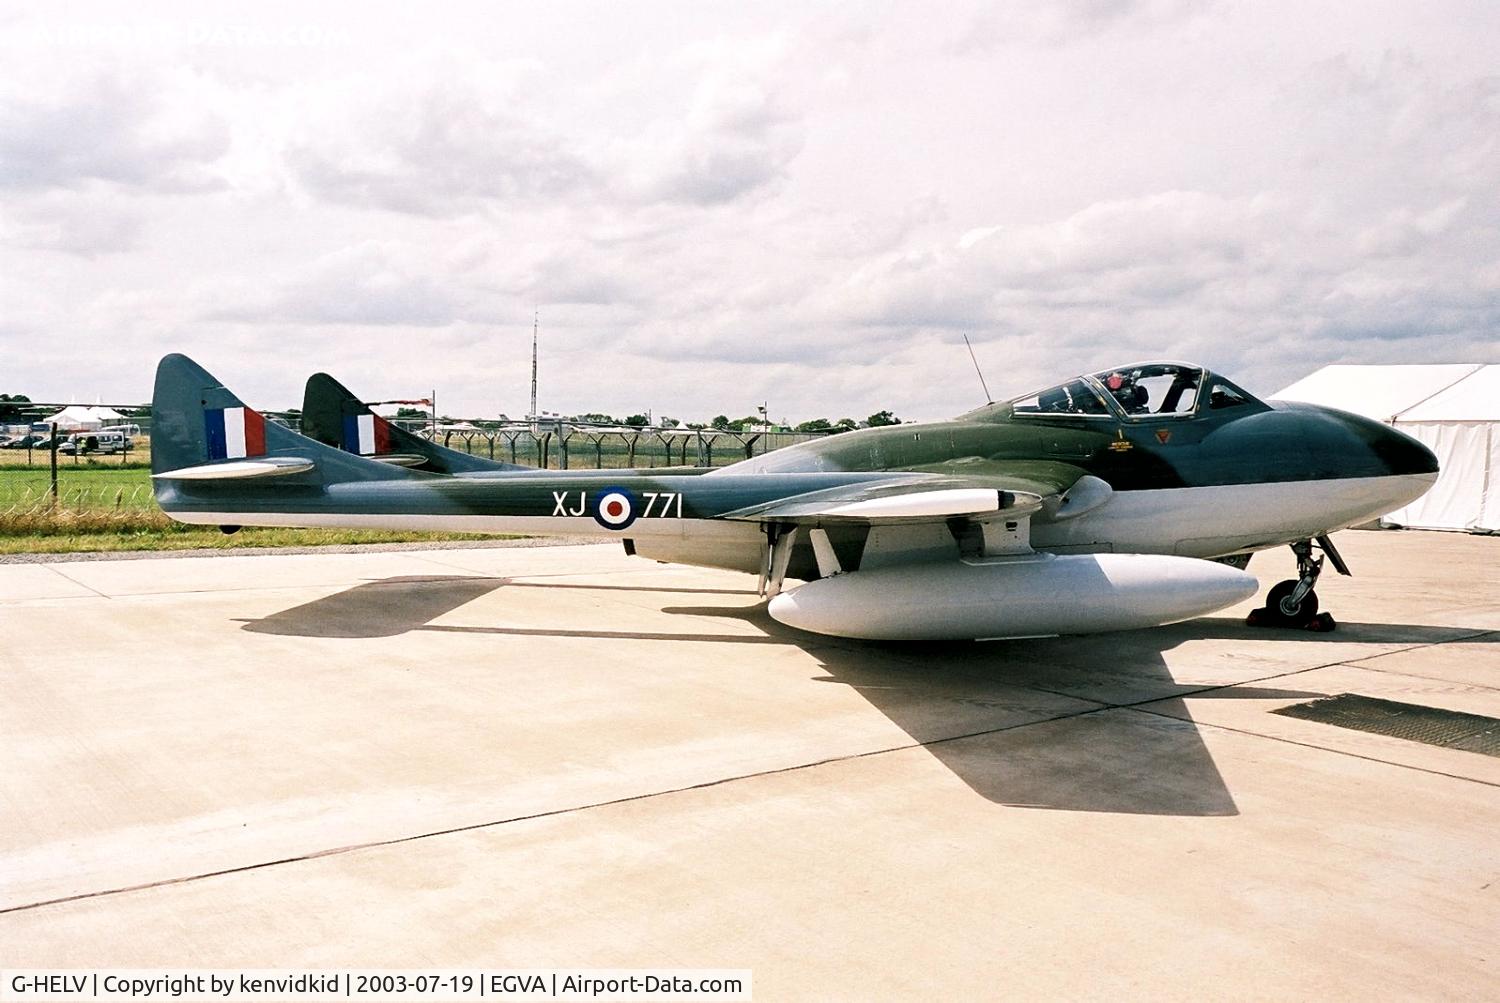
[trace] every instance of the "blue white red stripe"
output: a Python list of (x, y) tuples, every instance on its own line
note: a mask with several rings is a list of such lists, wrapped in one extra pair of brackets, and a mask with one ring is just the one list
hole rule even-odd
[(243, 406), (227, 408), (204, 410), (208, 460), (234, 459), (266, 455), (265, 421), (262, 415), (252, 409)]
[(390, 452), (391, 427), (388, 421), (376, 415), (367, 413), (363, 414), (345, 416), (343, 420), (343, 448), (347, 451), (364, 455), (372, 455)]

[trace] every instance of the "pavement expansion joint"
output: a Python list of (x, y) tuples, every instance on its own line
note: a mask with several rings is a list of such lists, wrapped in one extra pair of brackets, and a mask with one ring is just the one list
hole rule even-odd
[[(1227, 684), (1207, 686), (1163, 697), (1156, 697), (1138, 701), (1109, 704), (1099, 710), (1114, 709), (1132, 711), (1175, 720), (1183, 718), (1153, 708), (1153, 705), (1289, 678), (1331, 668), (1345, 667), (1368, 668), (1361, 663), (1378, 658), (1454, 643), (1463, 643), (1498, 633), (1486, 630), (1438, 641), (1422, 642), (1378, 654), (1340, 660)], [(1423, 773), (1495, 787), (1500, 785), (1490, 781), (1341, 749), (1328, 747), (1215, 723), (1192, 720), (1195, 726), (1288, 744)], [(1421, 679), (1428, 678), (1390, 670), (1372, 670)], [(1480, 684), (1475, 684), (1482, 689), (1493, 689)]]
[(58, 568), (50, 564), (44, 565), (47, 569), (61, 577), (70, 583), (87, 590), (92, 593), (94, 597), (109, 599), (115, 598), (67, 574)]
[(291, 856), (124, 886), (96, 890), (0, 908), (0, 915), (24, 912), (78, 901), (103, 898), (341, 855), (499, 827), (509, 824), (558, 817), (765, 778), (993, 735), (1085, 716), (1116, 708), (1100, 705), (1062, 714), (917, 742), (913, 742), (781, 767), (718, 778), (693, 784), (622, 797), (385, 839), (322, 848)]

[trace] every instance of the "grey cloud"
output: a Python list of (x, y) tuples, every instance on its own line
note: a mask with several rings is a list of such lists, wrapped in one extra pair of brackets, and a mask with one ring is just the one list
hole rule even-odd
[(1197, 17), (1219, 6), (1219, 0), (1054, 0), (1048, 4), (987, 6), (959, 23), (960, 27), (945, 46), (950, 53), (962, 56), (984, 56), (1002, 46), (1035, 42), (1051, 45), (1066, 45), (1116, 30), (1149, 30), (1177, 24)]
[(728, 132), (710, 132), (689, 137), (663, 173), (652, 180), (646, 194), (653, 199), (711, 205), (728, 202), (764, 186), (782, 176), (786, 165), (800, 144), (794, 141), (776, 141), (766, 135), (745, 135)]
[(598, 259), (597, 255), (587, 252), (571, 253), (561, 249), (547, 255), (534, 266), (524, 290), (536, 303), (602, 305), (615, 306), (635, 302), (641, 292), (622, 271)]
[[(959, 333), (970, 333), (994, 389), (1030, 390), (1064, 374), (1144, 355), (1196, 358), (1268, 391), (1326, 361), (1495, 360), (1500, 316), (1500, 92), (1481, 41), (1495, 17), (1480, 11), (1473, 29), (1361, 19), (1239, 5), (1221, 18), (1194, 18), (1195, 5), (1111, 3), (1029, 8), (992, 59), (953, 58), (938, 51), (953, 26), (927, 13), (822, 11), (822, 21), (854, 22), (837, 42), (774, 9), (746, 16), (746, 35), (699, 41), (623, 8), (561, 34), (557, 15), (537, 9), (505, 49), (535, 42), (542, 68), (497, 76), (473, 59), (421, 61), (380, 45), (298, 65), (244, 51), (195, 99), (188, 70), (151, 87), (117, 75), (119, 93), (84, 85), (0, 99), (4, 210), (7, 314), (42, 344), (111, 339), (137, 358), (146, 382), (156, 349), (239, 353), (223, 374), (275, 389), (293, 378), (266, 358), (267, 343), (378, 377), (368, 346), (423, 347), (415, 377), (446, 394), (510, 393), (500, 410), (525, 399), (531, 308), (541, 306), (544, 376), (583, 409), (657, 403), (682, 417), (712, 414), (769, 394), (778, 413), (859, 415), (887, 405), (932, 416), (955, 412), (977, 391)], [(198, 126), (210, 102), (232, 122), (234, 144), (218, 161)], [(235, 190), (188, 202), (141, 194), (187, 187), (220, 171)], [(95, 94), (133, 126), (86, 118)], [(1408, 43), (1419, 55), (1369, 56)]]
[(834, 295), (829, 308), (862, 325), (961, 327), (989, 326), (1027, 308), (1072, 309), (1109, 304), (1122, 309), (1192, 294), (1216, 280), (1243, 269), (1258, 256), (1265, 205), (1257, 199), (1229, 200), (1194, 192), (1169, 192), (1141, 199), (1098, 204), (1051, 224), (995, 227), (969, 233), (958, 245), (896, 255), (854, 273)]
[(171, 85), (161, 77), (118, 71), (71, 79), (58, 93), (47, 94), (42, 87), (14, 90), (0, 97), (0, 188), (25, 191), (76, 187), (93, 180), (112, 182), (138, 189), (169, 192), (200, 191), (222, 186), (210, 166), (229, 149), (229, 129), (218, 117), (184, 108), (169, 92)]
[(624, 174), (635, 176), (638, 193), (643, 200), (712, 205), (727, 203), (780, 180), (804, 145), (800, 122), (783, 106), (767, 78), (771, 71), (715, 68), (702, 80), (689, 112), (679, 121), (666, 120), (631, 148)]
[(434, 86), (415, 96), (390, 95), (357, 114), (341, 137), (307, 135), (291, 144), (286, 155), (292, 171), (312, 193), (333, 202), (438, 217), (473, 211), (484, 200), (527, 202), (546, 198), (569, 199), (598, 186), (595, 172), (560, 135), (494, 106), (494, 102), (458, 83)]
[[(1223, 355), (1268, 388), (1287, 373), (1289, 358), (1308, 365), (1340, 355), (1347, 345), (1424, 345), (1438, 338), (1446, 344), (1493, 347), (1493, 332), (1500, 324), (1499, 269), (1473, 269), (1472, 260), (1500, 260), (1500, 234), (1458, 201), (1419, 210), (1395, 209), (1360, 240), (1293, 197), (1225, 198), (1204, 193), (1170, 192), (1154, 196), (1101, 204), (1048, 224), (988, 228), (973, 232), (957, 244), (888, 256), (857, 271), (822, 304), (833, 327), (872, 326), (897, 332), (968, 331), (980, 342), (1014, 342), (1021, 331), (1042, 334), (1049, 353), (1080, 366), (1099, 359), (1138, 356)], [(1370, 349), (1383, 357), (1397, 349)]]
[(12, 195), (0, 209), (0, 241), (15, 247), (57, 251), (89, 259), (134, 250), (145, 227), (145, 216), (138, 208), (123, 205), (98, 193), (56, 190), (27, 197)]
[(1293, 111), (1287, 117), (1289, 145), (1302, 172), (1301, 185), (1317, 185), (1327, 199), (1356, 205), (1407, 208), (1450, 200), (1500, 180), (1500, 76), (1447, 83), (1405, 53), (1389, 52), (1377, 62), (1365, 66), (1343, 55), (1316, 63), (1284, 88), (1280, 100)]
[(446, 219), (485, 208), (550, 204), (630, 208), (663, 204), (710, 206), (731, 202), (780, 180), (803, 145), (800, 123), (780, 103), (765, 80), (773, 71), (707, 66), (681, 114), (660, 114), (644, 129), (625, 135), (570, 130), (547, 120), (543, 96), (511, 79), (495, 82), (473, 67), (452, 71), (448, 64), (416, 63), (398, 78), (405, 87), (386, 86), (342, 101), (333, 113), (312, 114), (284, 152), (289, 171), (311, 194), (330, 202)]
[(203, 312), (208, 319), (241, 323), (299, 323), (319, 325), (347, 325), (441, 327), (460, 319), (463, 310), (447, 284), (408, 260), (396, 248), (372, 241), (331, 254), (311, 264), (303, 276), (271, 278), (268, 282), (240, 283), (234, 289), (218, 291), (214, 297), (230, 299), (229, 305), (212, 307)]

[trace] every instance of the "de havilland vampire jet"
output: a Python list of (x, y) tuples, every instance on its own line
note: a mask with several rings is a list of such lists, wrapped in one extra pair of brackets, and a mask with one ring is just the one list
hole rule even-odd
[(368, 528), (620, 537), (627, 552), (648, 558), (759, 574), (773, 619), (823, 634), (874, 639), (984, 639), (1099, 632), (1159, 625), (1204, 615), (1250, 597), (1258, 584), (1242, 567), (1252, 552), (1288, 544), (1297, 556), (1299, 577), (1272, 588), (1263, 621), (1306, 626), (1318, 611), (1314, 586), (1326, 558), (1348, 573), (1327, 535), (1401, 507), (1420, 496), (1438, 476), (1435, 456), (1415, 439), (1368, 419), (1314, 405), (1260, 401), (1222, 376), (1184, 363), (1148, 363), (1107, 370), (941, 422), (862, 429), (793, 446), (722, 468), (604, 471), (509, 470), (491, 461), (461, 462), (414, 436), (404, 438), (361, 406), (317, 424), (333, 446), (266, 421), (191, 359), (173, 354), (160, 361), (154, 393), (153, 476), (157, 500), (170, 517), (193, 524)]

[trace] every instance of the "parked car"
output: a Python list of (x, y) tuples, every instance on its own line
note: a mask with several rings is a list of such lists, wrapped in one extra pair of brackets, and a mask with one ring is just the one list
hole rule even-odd
[(29, 449), (38, 450), (44, 450), (48, 448), (49, 438), (46, 434), (28, 433), (3, 444), (0, 448), (19, 450)]
[(69, 455), (94, 453), (107, 455), (124, 452), (133, 446), (133, 441), (127, 436), (118, 432), (100, 430), (96, 432), (88, 432), (76, 433), (59, 445), (59, 452)]

